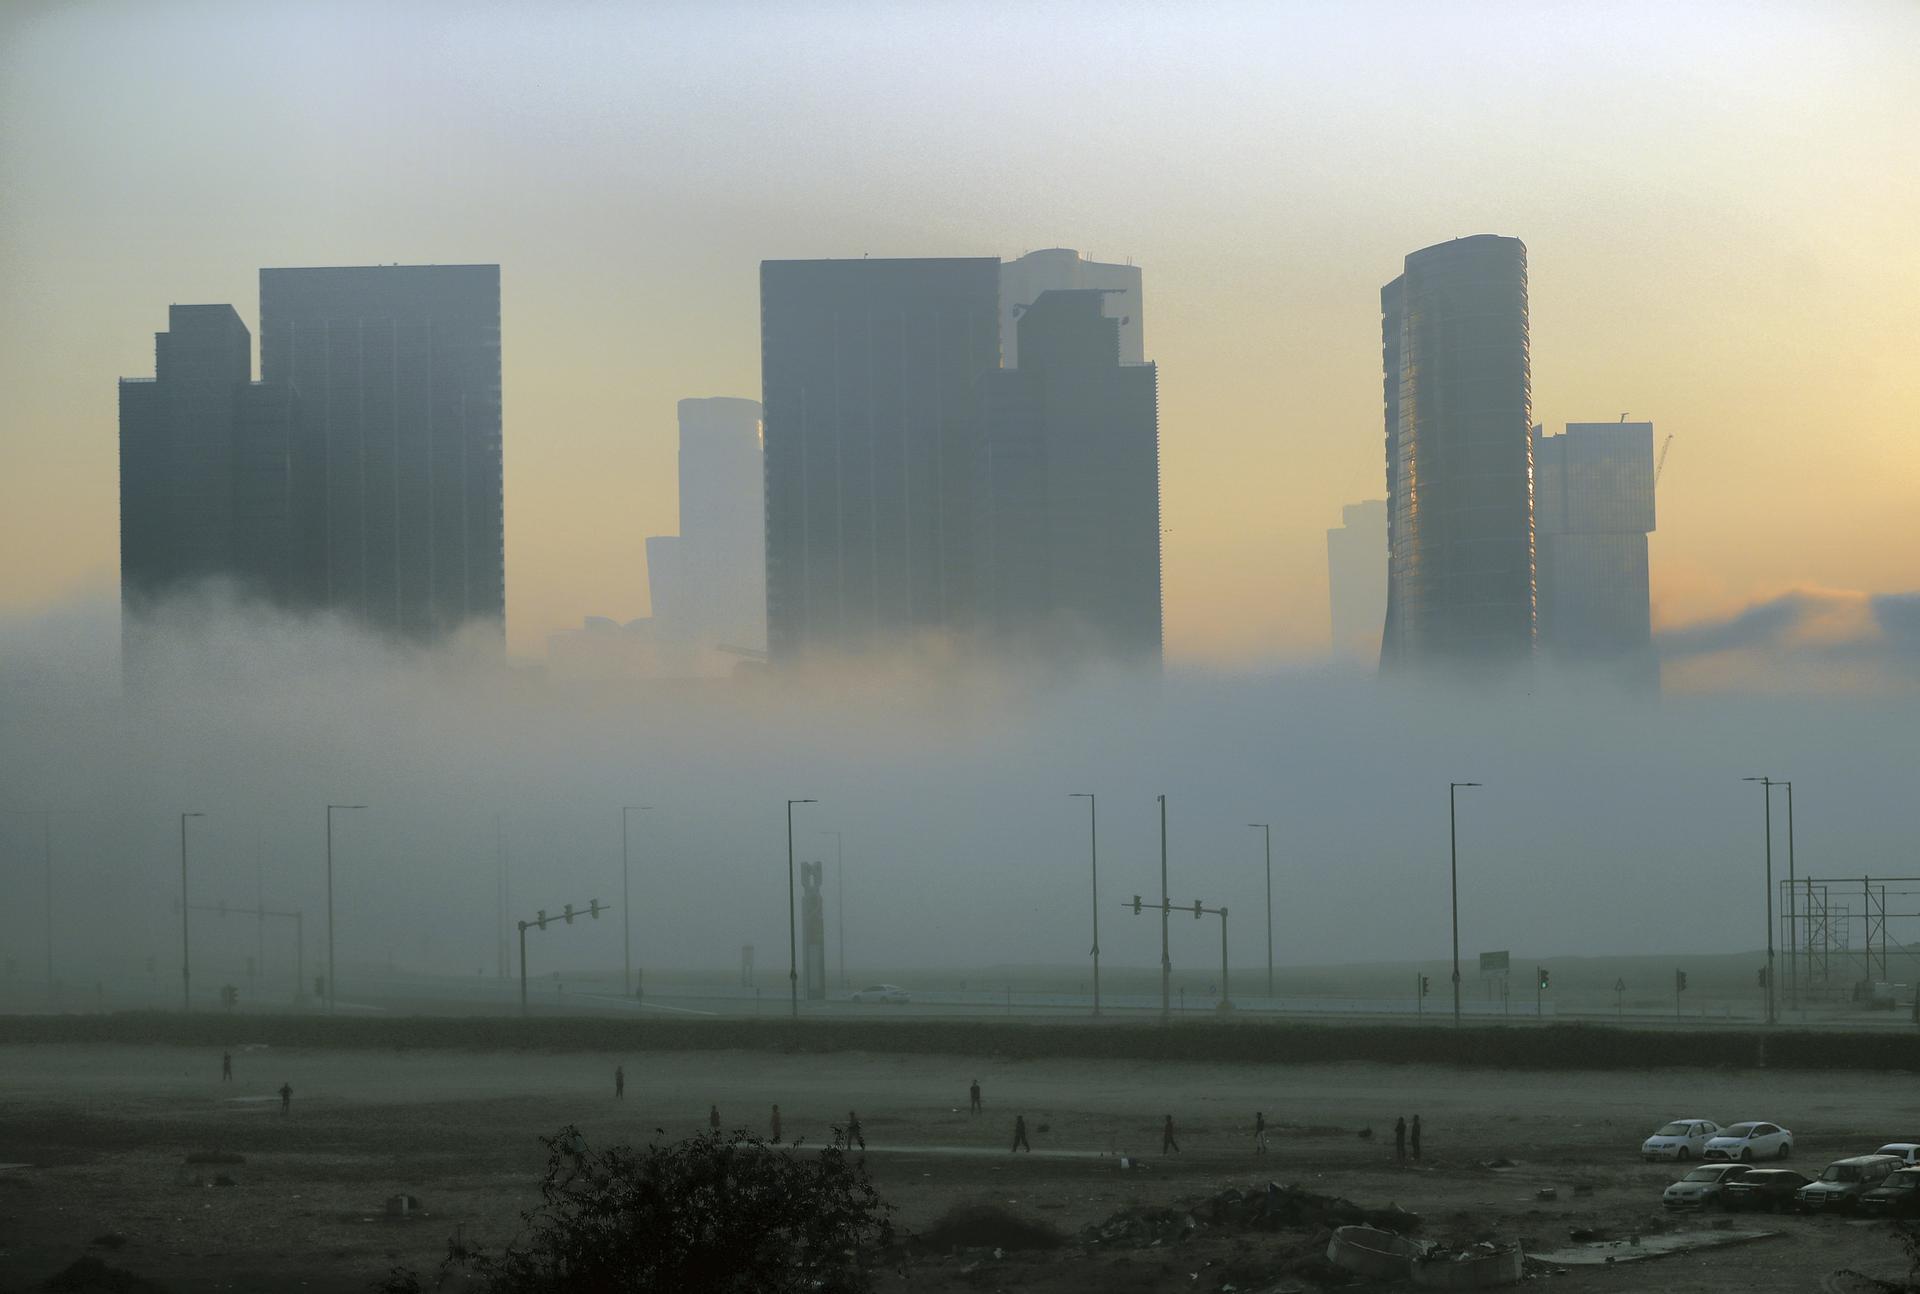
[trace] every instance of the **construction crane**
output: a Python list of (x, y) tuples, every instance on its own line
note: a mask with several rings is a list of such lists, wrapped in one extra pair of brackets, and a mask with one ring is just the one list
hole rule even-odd
[(1657, 486), (1674, 438), (1674, 433), (1669, 433), (1664, 442), (1657, 460), (1654, 482)]

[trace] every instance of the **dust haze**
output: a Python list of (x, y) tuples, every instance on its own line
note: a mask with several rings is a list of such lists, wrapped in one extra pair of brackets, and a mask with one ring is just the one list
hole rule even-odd
[[(1099, 795), (1102, 954), (1107, 966), (1158, 964), (1157, 924), (1120, 910), (1131, 893), (1157, 894), (1158, 804), (1166, 794), (1171, 897), (1227, 904), (1236, 912), (1236, 963), (1264, 956), (1255, 922), (1263, 897), (1258, 822), (1273, 822), (1277, 960), (1311, 964), (1438, 957), (1447, 951), (1447, 782), (1484, 782), (1460, 798), (1462, 946), (1536, 956), (1749, 950), (1764, 938), (1760, 799), (1747, 774), (1795, 780), (1798, 869), (1825, 875), (1912, 871), (1912, 842), (1902, 831), (1920, 709), (1908, 640), (1892, 634), (1792, 636), (1817, 600), (1752, 611), (1670, 642), (1668, 672), (1725, 687), (1638, 698), (1542, 672), (1524, 685), (1434, 688), (1381, 680), (1370, 670), (1294, 664), (1236, 673), (998, 675), (940, 660), (790, 678), (748, 670), (734, 680), (579, 687), (502, 660), (491, 642), (399, 649), (327, 620), (284, 619), (209, 596), (169, 608), (150, 685), (122, 688), (117, 609), (103, 594), (0, 624), (0, 774), (8, 785), (6, 938), (26, 958), (42, 944), (41, 809), (50, 812), (57, 975), (72, 983), (178, 973), (179, 813), (194, 810), (187, 843), (192, 902), (304, 910), (311, 968), (324, 908), (324, 805), (368, 804), (334, 820), (339, 963), (448, 974), (495, 974), (498, 854), (508, 857), (511, 918), (620, 896), (621, 805), (652, 806), (631, 816), (635, 962), (647, 968), (729, 968), (754, 943), (763, 972), (785, 959), (787, 798), (818, 799), (794, 810), (796, 857), (825, 859), (831, 906), (836, 831), (844, 835), (849, 970), (1085, 965), (1088, 950), (1087, 815), (1077, 790)], [(618, 968), (620, 922), (603, 920), (541, 950), (549, 969)], [(232, 966), (256, 947), (252, 921), (196, 918), (195, 957)], [(1218, 957), (1214, 925), (1174, 922), (1174, 964), (1199, 967)], [(1876, 614), (1897, 631), (1911, 600), (1883, 599)], [(1784, 876), (1784, 821), (1776, 826), (1776, 870)]]

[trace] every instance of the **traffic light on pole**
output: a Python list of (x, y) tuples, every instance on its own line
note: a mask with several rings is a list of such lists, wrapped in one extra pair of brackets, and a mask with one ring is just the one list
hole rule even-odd
[(564, 909), (564, 919), (567, 924), (571, 924), (574, 919), (574, 905), (568, 902)]
[(548, 919), (545, 909), (537, 910), (536, 922), (535, 923), (540, 929), (545, 930)]
[(1200, 919), (1202, 915), (1202, 900), (1195, 898), (1193, 905), (1193, 913), (1196, 920)]
[(1540, 990), (1547, 990), (1550, 986), (1550, 972), (1545, 968), (1537, 968), (1538, 982), (1538, 986)]
[(1684, 992), (1687, 988), (1687, 974), (1682, 970), (1676, 970), (1675, 976), (1676, 992)]
[(1132, 907), (1135, 915), (1140, 915), (1142, 911), (1142, 898), (1139, 894), (1135, 894), (1132, 899)]
[(1423, 974), (1420, 977), (1420, 996), (1424, 998), (1430, 991), (1430, 976)]
[(589, 913), (593, 918), (597, 920), (602, 906), (597, 899), (590, 902)]

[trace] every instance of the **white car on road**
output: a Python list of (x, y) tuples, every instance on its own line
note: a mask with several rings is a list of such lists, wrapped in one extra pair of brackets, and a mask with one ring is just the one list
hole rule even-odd
[(873, 1003), (906, 1004), (911, 1002), (911, 995), (905, 990), (892, 984), (877, 984), (854, 992), (851, 996), (851, 1000), (856, 1003)]
[(1704, 1119), (1682, 1119), (1665, 1123), (1643, 1142), (1640, 1152), (1645, 1160), (1684, 1160), (1701, 1157), (1708, 1141), (1721, 1132), (1718, 1124)]
[(1793, 1133), (1779, 1125), (1763, 1122), (1744, 1122), (1728, 1126), (1707, 1142), (1702, 1157), (1709, 1161), (1736, 1161), (1748, 1163), (1764, 1160), (1788, 1158), (1792, 1153)]

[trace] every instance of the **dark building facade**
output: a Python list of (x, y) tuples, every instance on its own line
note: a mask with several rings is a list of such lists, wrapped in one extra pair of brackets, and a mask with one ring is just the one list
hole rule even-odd
[(156, 335), (154, 378), (121, 380), (119, 385), (120, 537), (123, 609), (134, 621), (166, 597), (208, 580), (225, 580), (246, 597), (285, 605), (292, 598), (291, 529), (292, 446), (299, 413), (298, 399), (288, 386), (252, 383), (251, 335), (231, 305), (172, 305), (167, 330)]
[(998, 261), (992, 258), (766, 261), (761, 268), (767, 642), (774, 663), (792, 663), (817, 652), (854, 651), (903, 643), (923, 634), (965, 634), (974, 617), (973, 485), (979, 441), (978, 392), (983, 375), (998, 366)]
[(1327, 547), (1331, 649), (1335, 660), (1377, 660), (1382, 636), (1386, 602), (1387, 504), (1381, 500), (1371, 500), (1342, 507), (1342, 526), (1327, 530)]
[(1571, 663), (1611, 662), (1638, 682), (1658, 681), (1651, 640), (1648, 533), (1655, 529), (1655, 467), (1653, 423), (1569, 423), (1562, 435), (1545, 435), (1542, 428), (1534, 428), (1535, 506), (1537, 540), (1538, 629), (1541, 646), (1556, 660)]
[(262, 379), (294, 389), (302, 410), (292, 455), (293, 600), (399, 636), (431, 639), (478, 621), (504, 631), (504, 574), (500, 282), (496, 264), (265, 269), (260, 272)]
[(998, 651), (1159, 662), (1163, 648), (1156, 367), (1121, 363), (1120, 319), (1104, 313), (1105, 289), (1044, 291), (1017, 319), (1020, 366), (989, 374), (981, 399), (984, 434), (976, 497), (976, 585), (982, 638)]
[(1389, 528), (1388, 601), (1381, 656), (1383, 669), (1433, 664), (1500, 665), (1529, 660), (1535, 640), (1535, 570), (1526, 248), (1518, 239), (1481, 234), (1436, 245), (1408, 255), (1402, 275), (1381, 291)]

